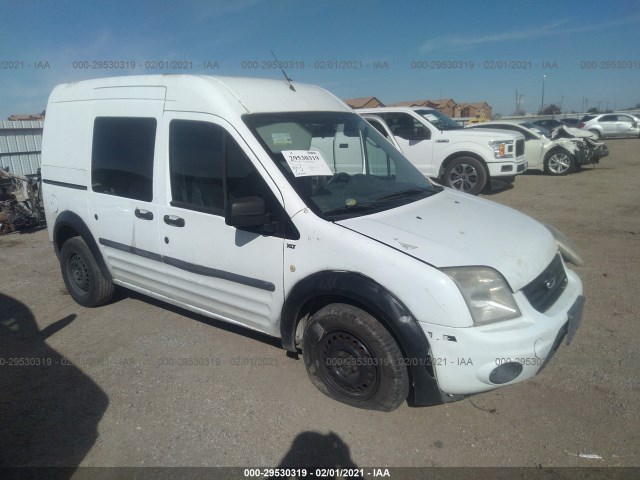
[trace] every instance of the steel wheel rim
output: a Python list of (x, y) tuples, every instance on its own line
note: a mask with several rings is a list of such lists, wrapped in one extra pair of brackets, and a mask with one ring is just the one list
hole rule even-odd
[(478, 181), (478, 171), (471, 165), (462, 163), (455, 166), (454, 167), (449, 174), (449, 183), (452, 188), (467, 192), (473, 189), (476, 185)]
[(326, 384), (338, 394), (359, 400), (365, 400), (371, 398), (378, 389), (380, 378), (378, 368), (380, 360), (373, 356), (370, 349), (362, 340), (352, 333), (344, 331), (334, 331), (325, 333), (319, 342), (320, 372)]
[(569, 157), (565, 154), (554, 154), (549, 160), (549, 170), (557, 174), (564, 173), (569, 170), (571, 163)]
[(90, 290), (90, 279), (88, 267), (80, 255), (76, 253), (69, 258), (67, 266), (67, 271), (71, 286), (75, 292), (81, 295), (86, 295)]

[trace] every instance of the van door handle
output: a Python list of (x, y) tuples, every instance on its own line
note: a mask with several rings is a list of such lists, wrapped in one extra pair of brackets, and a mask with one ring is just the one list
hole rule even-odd
[(171, 215), (165, 215), (164, 218), (164, 222), (169, 225), (180, 227), (184, 227), (185, 225), (185, 221), (183, 218)]
[(142, 219), (149, 220), (153, 220), (154, 216), (152, 212), (147, 210), (143, 210), (136, 208), (135, 211), (135, 216)]

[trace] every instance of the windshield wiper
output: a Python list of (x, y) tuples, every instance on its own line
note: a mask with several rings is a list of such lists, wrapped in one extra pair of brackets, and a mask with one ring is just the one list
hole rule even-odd
[(353, 206), (344, 206), (338, 207), (321, 213), (324, 216), (343, 215), (347, 215), (352, 213), (356, 213), (373, 210), (378, 207), (371, 204), (357, 204)]
[(418, 195), (424, 195), (420, 198), (425, 198), (434, 194), (438, 192), (438, 190), (433, 190), (425, 188), (410, 188), (405, 190), (401, 190), (378, 198), (375, 200), (376, 202), (381, 201), (392, 200), (400, 198), (408, 197), (412, 197)]

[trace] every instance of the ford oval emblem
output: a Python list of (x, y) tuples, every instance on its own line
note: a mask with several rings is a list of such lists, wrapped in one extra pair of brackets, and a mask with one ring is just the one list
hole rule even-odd
[(550, 290), (551, 289), (555, 286), (556, 282), (556, 277), (554, 276), (549, 279), (548, 279), (544, 282), (544, 286), (548, 289)]

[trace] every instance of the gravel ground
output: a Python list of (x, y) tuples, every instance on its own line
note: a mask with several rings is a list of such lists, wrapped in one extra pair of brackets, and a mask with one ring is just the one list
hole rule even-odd
[[(562, 347), (547, 368), (535, 379), (447, 405), (415, 408), (405, 404), (392, 413), (361, 411), (325, 398), (308, 380), (302, 360), (289, 359), (277, 341), (123, 291), (115, 302), (95, 310), (76, 305), (65, 290), (46, 230), (0, 237), (0, 360), (0, 465), (125, 466), (253, 466), (302, 465), (384, 467), (415, 466), (640, 466), (638, 355), (640, 299), (640, 162), (637, 155), (640, 139), (608, 141), (611, 153), (598, 167), (557, 179), (536, 173), (517, 177), (514, 188), (484, 196), (558, 227), (579, 246), (586, 262), (577, 270), (584, 284), (587, 301), (582, 324), (571, 347)], [(8, 358), (40, 359), (41, 366), (8, 366)], [(210, 365), (176, 365), (186, 358)]]

